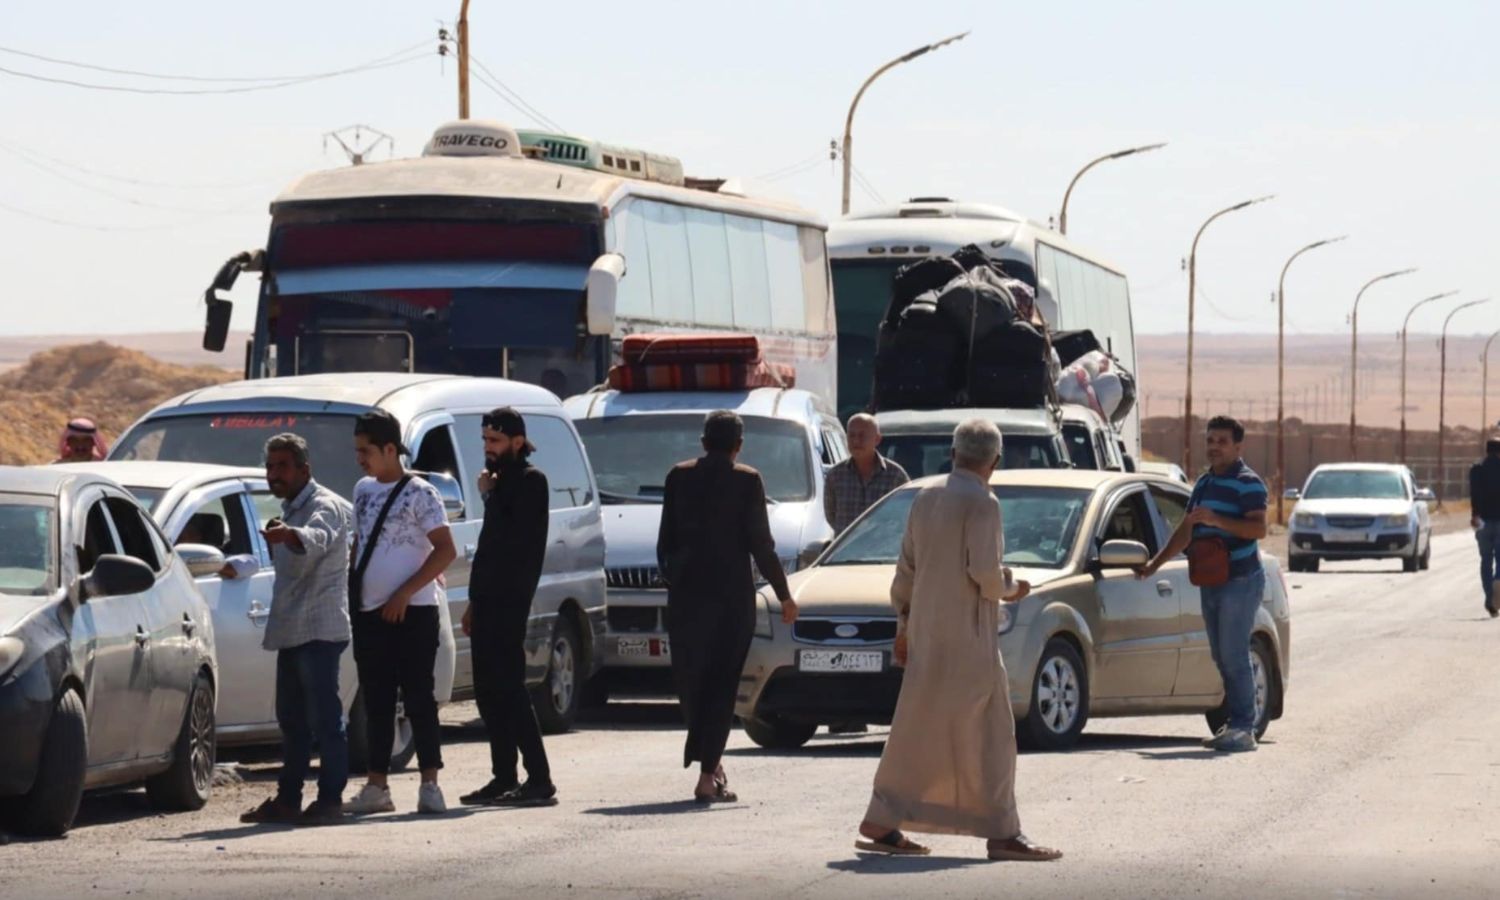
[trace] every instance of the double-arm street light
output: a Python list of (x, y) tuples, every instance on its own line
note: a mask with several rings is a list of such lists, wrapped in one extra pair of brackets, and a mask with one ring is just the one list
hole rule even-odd
[(1356, 436), (1357, 432), (1357, 382), (1358, 312), (1360, 301), (1366, 290), (1375, 284), (1385, 280), (1416, 272), (1417, 268), (1409, 268), (1380, 275), (1365, 283), (1357, 293), (1350, 318), (1351, 334), (1350, 402), (1351, 408), (1349, 436), (1349, 457), (1351, 461), (1357, 460)]
[(1102, 156), (1090, 162), (1077, 172), (1069, 183), (1065, 193), (1058, 221), (1059, 233), (1065, 235), (1067, 231), (1067, 220), (1068, 203), (1074, 188), (1081, 177), (1092, 168), (1101, 163), (1159, 149), (1165, 147), (1167, 143), (1163, 142), (1123, 150)]
[(1489, 420), (1487, 402), (1488, 370), (1488, 358), (1491, 346), (1497, 336), (1500, 336), (1500, 329), (1489, 336), (1480, 358), (1482, 365), (1482, 403), (1480, 437), (1481, 452), (1487, 440), (1487, 435), (1492, 426)]
[(932, 51), (962, 39), (971, 33), (967, 31), (915, 49), (883, 65), (867, 78), (854, 97), (848, 110), (842, 145), (843, 168), (842, 175), (842, 195), (841, 210), (842, 214), (848, 214), (850, 206), (852, 162), (852, 123), (857, 106), (864, 93), (876, 79), (895, 66), (911, 61)]
[(1445, 495), (1446, 480), (1445, 475), (1445, 397), (1446, 375), (1446, 341), (1448, 326), (1455, 315), (1462, 310), (1490, 302), (1487, 298), (1463, 303), (1451, 310), (1445, 319), (1440, 337), (1440, 414), (1438, 440), (1438, 456), (1437, 495), (1439, 507), (1442, 503)]
[(1277, 442), (1275, 484), (1277, 502), (1277, 523), (1284, 522), (1285, 458), (1284, 423), (1284, 346), (1285, 311), (1285, 280), (1292, 263), (1302, 255), (1312, 250), (1348, 239), (1344, 236), (1321, 240), (1302, 247), (1289, 258), (1281, 271), (1278, 283), (1277, 299), (1278, 305), (1278, 337), (1277, 356), (1278, 362), (1277, 403)]
[(1412, 316), (1419, 308), (1429, 303), (1455, 295), (1458, 291), (1452, 290), (1424, 298), (1413, 305), (1406, 314), (1400, 334), (1401, 348), (1400, 416), (1399, 458), (1404, 466), (1407, 462), (1407, 423), (1406, 419), (1407, 401), (1407, 335), (1409, 323)]
[(1187, 338), (1186, 382), (1183, 410), (1183, 469), (1191, 477), (1194, 472), (1192, 465), (1192, 450), (1194, 437), (1192, 433), (1193, 368), (1194, 354), (1196, 265), (1196, 251), (1202, 235), (1213, 222), (1225, 215), (1274, 198), (1273, 194), (1238, 203), (1220, 210), (1209, 217), (1198, 230), (1193, 240), (1188, 263), (1189, 282)]

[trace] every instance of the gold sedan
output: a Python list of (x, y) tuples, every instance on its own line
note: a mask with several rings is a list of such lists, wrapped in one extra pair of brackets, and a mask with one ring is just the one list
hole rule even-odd
[[(1138, 579), (1134, 570), (1161, 547), (1185, 513), (1189, 492), (1184, 484), (1148, 475), (1068, 470), (997, 470), (990, 482), (1002, 506), (1006, 565), (1034, 586), (1030, 596), (1007, 609), (1000, 642), (1020, 738), (1032, 747), (1063, 750), (1076, 742), (1089, 717), (1203, 713), (1214, 731), (1227, 720), (1221, 679), (1209, 651), (1198, 589), (1189, 582), (1185, 557), (1172, 560), (1150, 579)], [(791, 577), (791, 588), (801, 613), (793, 626), (781, 623), (778, 601), (764, 592), (759, 596), (756, 635), (742, 677), (736, 709), (750, 737), (760, 746), (785, 749), (801, 746), (822, 726), (889, 724), (901, 683), (901, 670), (890, 660), (897, 624), (888, 593), (915, 489), (947, 475), (914, 481), (886, 496), (833, 541), (814, 564)], [(1251, 644), (1258, 738), (1281, 713), (1290, 667), (1290, 612), (1285, 581), (1275, 558), (1262, 556), (1269, 576)]]

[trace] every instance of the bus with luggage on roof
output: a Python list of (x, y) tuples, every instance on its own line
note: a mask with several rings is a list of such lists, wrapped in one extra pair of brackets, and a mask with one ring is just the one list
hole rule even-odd
[(387, 371), (499, 376), (539, 384), (563, 398), (603, 382), (620, 338), (634, 332), (735, 331), (756, 334), (769, 361), (796, 367), (801, 387), (836, 403), (835, 317), (822, 218), (795, 205), (751, 197), (737, 181), (690, 178), (677, 159), (564, 135), (519, 131), (502, 124), (463, 119), (440, 127), (419, 158), (366, 163), (305, 175), (274, 200), (266, 249), (236, 255), (223, 266), (207, 293), (206, 349), (224, 348), (231, 304), (223, 295), (243, 270), (261, 273), (253, 335), (246, 349), (246, 377), (363, 371)]

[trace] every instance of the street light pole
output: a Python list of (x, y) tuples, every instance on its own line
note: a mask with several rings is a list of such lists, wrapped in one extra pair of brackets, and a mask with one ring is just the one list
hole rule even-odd
[(1491, 426), (1488, 417), (1487, 407), (1488, 359), (1490, 348), (1496, 337), (1500, 335), (1499, 329), (1488, 338), (1481, 355), (1482, 371), (1482, 404), (1480, 438), (1482, 452), (1487, 439), (1486, 435)]
[(1357, 432), (1357, 384), (1358, 310), (1360, 301), (1365, 291), (1375, 284), (1384, 280), (1416, 272), (1416, 267), (1380, 275), (1367, 282), (1357, 293), (1350, 319), (1351, 327), (1350, 410), (1349, 457), (1351, 461), (1357, 460), (1356, 436)]
[(1284, 522), (1285, 458), (1284, 423), (1284, 343), (1285, 315), (1285, 278), (1293, 262), (1302, 255), (1312, 250), (1348, 239), (1345, 235), (1312, 243), (1298, 250), (1288, 259), (1280, 273), (1277, 295), (1278, 301), (1278, 338), (1277, 353), (1278, 365), (1277, 398), (1276, 460), (1275, 485), (1278, 523)]
[(1463, 303), (1453, 309), (1445, 319), (1440, 337), (1440, 414), (1438, 440), (1438, 470), (1437, 481), (1438, 487), (1437, 496), (1439, 509), (1441, 507), (1445, 493), (1445, 449), (1444, 445), (1445, 431), (1445, 393), (1446, 371), (1446, 338), (1448, 326), (1454, 316), (1462, 310), (1489, 302), (1487, 298)]
[(1419, 301), (1410, 308), (1404, 320), (1400, 336), (1401, 344), (1400, 417), (1399, 457), (1404, 466), (1407, 462), (1407, 424), (1406, 419), (1407, 397), (1407, 331), (1410, 319), (1417, 309), (1428, 303), (1455, 295), (1458, 291), (1454, 290), (1431, 296)]
[(873, 82), (887, 71), (896, 66), (910, 61), (946, 45), (963, 39), (971, 32), (967, 31), (915, 49), (883, 65), (867, 78), (854, 97), (847, 114), (842, 144), (843, 167), (841, 213), (847, 215), (850, 207), (852, 160), (852, 123), (857, 106), (864, 93)]
[(1067, 214), (1069, 200), (1074, 187), (1082, 176), (1091, 169), (1102, 162), (1119, 159), (1133, 155), (1159, 149), (1165, 147), (1167, 143), (1163, 142), (1150, 145), (1142, 146), (1119, 151), (1094, 159), (1077, 172), (1070, 182), (1066, 190), (1058, 220), (1060, 234), (1067, 235)]
[(1191, 477), (1193, 473), (1192, 462), (1192, 405), (1195, 312), (1196, 254), (1199, 241), (1206, 230), (1215, 220), (1229, 213), (1272, 199), (1275, 195), (1267, 195), (1238, 203), (1220, 210), (1209, 217), (1198, 230), (1193, 240), (1189, 258), (1189, 281), (1186, 386), (1184, 399), (1183, 422), (1183, 470)]

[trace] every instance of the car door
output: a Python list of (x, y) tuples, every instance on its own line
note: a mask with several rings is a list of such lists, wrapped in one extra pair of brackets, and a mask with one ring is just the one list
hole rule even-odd
[(263, 650), (262, 643), (272, 601), (274, 570), (262, 552), (255, 509), (251, 506), (249, 487), (244, 481), (234, 480), (209, 485), (191, 493), (166, 517), (168, 535), (174, 545), (189, 543), (206, 544), (220, 550), (227, 557), (246, 557), (255, 561), (257, 569), (249, 578), (224, 578), (219, 573), (194, 579), (210, 610), (214, 625), (221, 686), (218, 696), (217, 723), (220, 728), (237, 730), (266, 728), (275, 722), (274, 695), (276, 653)]
[[(84, 670), (88, 739), (88, 766), (109, 766), (132, 762), (140, 755), (139, 727), (148, 715), (152, 688), (151, 649), (144, 604), (140, 594), (87, 597), (73, 618), (73, 645)], [(121, 552), (102, 488), (89, 488), (80, 496), (72, 526), (72, 540), (81, 579), (89, 574), (100, 556)]]
[(192, 614), (192, 601), (186, 581), (167, 577), (174, 558), (154, 536), (155, 529), (144, 512), (131, 498), (109, 492), (106, 501), (123, 554), (147, 564), (157, 576), (153, 587), (140, 595), (149, 639), (151, 695), (146, 718), (137, 724), (142, 756), (159, 756), (169, 752), (181, 726), (197, 663), (193, 638), (197, 627)]
[[(412, 468), (417, 471), (445, 474), (456, 480), (463, 491), (465, 510), (462, 518), (449, 524), (457, 555), (444, 574), (444, 586), (448, 608), (449, 629), (454, 646), (453, 690), (467, 695), (472, 691), (473, 679), (469, 640), (462, 630), (462, 617), (468, 605), (471, 566), (483, 520), (483, 505), (471, 502), (477, 495), (478, 469), (470, 472), (460, 452), (454, 417), (446, 413), (417, 419), (412, 426), (414, 454)], [(466, 438), (480, 447), (482, 461), (482, 435), (477, 427)]]
[[(1155, 580), (1168, 582), (1177, 596), (1179, 612), (1178, 630), (1182, 641), (1177, 677), (1173, 692), (1177, 696), (1214, 696), (1222, 690), (1222, 685), (1209, 649), (1202, 611), (1200, 590), (1190, 582), (1186, 554), (1180, 554), (1165, 563), (1155, 576)], [(1189, 491), (1172, 485), (1152, 484), (1149, 489), (1151, 499), (1159, 518), (1164, 542), (1186, 516)]]
[[(1099, 605), (1100, 633), (1095, 641), (1099, 660), (1092, 691), (1099, 698), (1141, 698), (1170, 696), (1176, 678), (1180, 641), (1178, 600), (1170, 580), (1161, 578), (1139, 579), (1131, 569), (1103, 569), (1096, 574), (1096, 595)], [(1096, 537), (1097, 547), (1110, 540), (1139, 541), (1153, 555), (1160, 545), (1145, 488), (1129, 487), (1110, 499)]]

